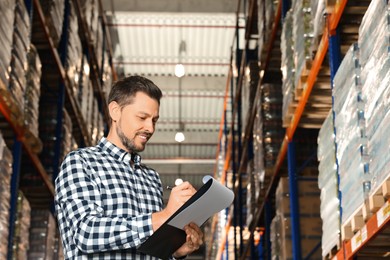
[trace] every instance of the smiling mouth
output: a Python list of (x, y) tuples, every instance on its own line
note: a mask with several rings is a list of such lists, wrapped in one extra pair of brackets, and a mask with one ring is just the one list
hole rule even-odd
[(150, 139), (151, 135), (149, 134), (141, 133), (143, 134), (138, 134), (139, 137), (144, 140), (147, 141)]

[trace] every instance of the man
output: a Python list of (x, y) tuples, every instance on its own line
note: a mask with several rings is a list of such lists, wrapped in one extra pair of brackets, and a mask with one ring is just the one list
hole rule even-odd
[[(95, 147), (82, 148), (67, 155), (61, 166), (61, 170), (55, 182), (55, 208), (64, 249), (65, 259), (156, 259), (138, 252), (137, 248), (149, 237), (181, 206), (197, 191), (187, 182), (172, 188), (167, 205), (163, 210), (162, 194), (163, 188), (158, 173), (152, 169), (140, 163), (140, 157), (137, 153), (143, 151), (147, 142), (153, 134), (159, 117), (159, 109), (162, 92), (151, 80), (138, 76), (131, 76), (115, 83), (110, 91), (108, 103), (111, 125), (107, 138), (103, 137)], [(186, 242), (173, 254), (173, 258), (181, 259), (199, 248), (203, 243), (203, 233), (196, 224), (191, 223), (184, 227), (186, 234)]]

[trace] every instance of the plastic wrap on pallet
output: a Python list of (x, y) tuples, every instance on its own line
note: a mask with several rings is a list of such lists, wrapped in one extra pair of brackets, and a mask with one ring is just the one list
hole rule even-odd
[(362, 91), (362, 96), (365, 101), (366, 125), (366, 131), (368, 139), (368, 152), (370, 155), (370, 161), (369, 168), (371, 175), (371, 192), (375, 192), (377, 189), (389, 175), (390, 160), (389, 149), (390, 143), (387, 137), (390, 127), (390, 97), (390, 91), (389, 87), (390, 79), (390, 61), (389, 57), (390, 45), (390, 22), (389, 5), (387, 1), (380, 0), (376, 1), (372, 1), (368, 8), (361, 25), (359, 28), (359, 42), (361, 46), (360, 55), (363, 59), (362, 68), (362, 80), (363, 84)]
[(105, 53), (104, 51), (104, 61), (103, 65), (102, 82), (102, 90), (104, 97), (105, 95), (106, 100), (108, 100), (108, 96), (113, 82), (113, 73), (112, 68), (109, 62), (109, 56), (106, 51)]
[(379, 35), (386, 33), (388, 33), (385, 27), (387, 24), (388, 14), (387, 0), (376, 0), (371, 2), (365, 14), (359, 27), (359, 32), (358, 41), (360, 49), (360, 61), (363, 66), (365, 66), (367, 59), (373, 54), (371, 53), (376, 51), (375, 42), (379, 40)]
[(295, 74), (294, 65), (293, 49), (292, 26), (292, 10), (290, 9), (287, 13), (283, 23), (282, 31), (281, 36), (281, 61), (282, 83), (283, 103), (282, 114), (284, 119), (288, 114), (288, 110), (289, 106), (293, 100), (293, 92), (295, 88), (294, 81)]
[(25, 99), (25, 105), (24, 122), (25, 126), (28, 126), (29, 130), (35, 137), (39, 138), (39, 108), (41, 76), (42, 72), (41, 71), (42, 65), (37, 51), (34, 45), (31, 45), (29, 51), (27, 55), (28, 64), (26, 74), (26, 88), (24, 97)]
[(324, 15), (326, 11), (325, 4), (325, 0), (311, 0), (311, 8), (312, 12), (311, 12), (313, 24), (313, 35), (310, 49), (313, 54), (316, 50), (323, 32), (325, 24), (325, 19)]
[(282, 256), (282, 252), (281, 237), (280, 239), (281, 233), (281, 219), (280, 215), (275, 215), (271, 222), (270, 230), (271, 250), (271, 259), (274, 260), (279, 260), (283, 259)]
[[(314, 252), (310, 259), (321, 259), (321, 255), (319, 250), (314, 250), (317, 244), (321, 242), (322, 222), (320, 216), (319, 196), (320, 191), (318, 188), (317, 180), (311, 180), (305, 179), (298, 182), (299, 197), (298, 198), (299, 203), (300, 235), (302, 254), (303, 257), (307, 256), (312, 250)], [(275, 223), (275, 228), (279, 228), (278, 230), (279, 234), (274, 234), (279, 240), (274, 246), (280, 248), (280, 259), (292, 259), (292, 236), (290, 202), (290, 197), (288, 178), (281, 177), (275, 192), (275, 204), (276, 210)], [(272, 243), (275, 242), (271, 239)]]
[[(246, 79), (243, 84), (241, 94), (242, 105), (241, 107), (242, 115), (241, 119), (242, 117), (241, 125), (245, 125), (248, 121), (248, 117), (252, 114), (251, 113), (253, 107), (254, 99), (256, 95), (256, 91), (258, 86), (259, 80), (259, 71), (260, 69), (257, 61), (249, 61), (246, 67)], [(242, 129), (243, 133), (246, 129)]]
[(264, 182), (265, 174), (264, 157), (263, 134), (263, 119), (261, 115), (262, 113), (260, 100), (256, 100), (258, 101), (254, 103), (257, 107), (256, 114), (254, 121), (253, 128), (253, 138), (254, 160), (254, 174), (258, 175), (259, 184), (263, 184)]
[(307, 62), (310, 62), (312, 59), (311, 48), (311, 44), (313, 36), (313, 28), (310, 4), (311, 6), (310, 0), (295, 0), (292, 5), (293, 15), (293, 30), (292, 30), (294, 42), (294, 53), (295, 75), (295, 85), (298, 85), (303, 69), (307, 68)]
[(81, 2), (80, 0), (81, 11), (87, 25), (87, 29), (89, 30), (91, 37), (92, 44), (93, 42), (96, 48), (97, 36), (99, 35), (97, 31), (98, 31), (98, 27), (102, 25), (99, 24), (99, 4), (98, 0), (82, 0)]
[(370, 185), (370, 175), (367, 167), (369, 159), (367, 151), (367, 141), (364, 110), (365, 102), (362, 97), (362, 85), (360, 79), (361, 70), (358, 53), (359, 49), (357, 44), (352, 44), (339, 67), (334, 79), (334, 90), (333, 94), (334, 100), (335, 122), (337, 150), (337, 159), (339, 163), (339, 173), (340, 179), (339, 188), (341, 192), (342, 224), (346, 222), (353, 213), (363, 204), (364, 200), (368, 194)]
[[(65, 0), (40, 0), (42, 11), (45, 17), (46, 25), (49, 31), (49, 34), (53, 42), (54, 47), (58, 47), (59, 42), (61, 38), (63, 27), (64, 16), (65, 8)], [(32, 40), (39, 50), (42, 47), (46, 48), (47, 44), (46, 36), (42, 29), (42, 25), (41, 25), (37, 15), (33, 16), (34, 21), (32, 37)]]
[(322, 222), (322, 240), (321, 238), (322, 254), (323, 257), (327, 256), (335, 247), (339, 246), (340, 234), (340, 201), (338, 197), (338, 185), (337, 174), (336, 157), (333, 122), (333, 113), (331, 110), (319, 131), (318, 140), (318, 150), (317, 155), (319, 162), (319, 166), (318, 185), (321, 190), (321, 197), (320, 195), (321, 205), (320, 209)]
[(29, 232), (31, 221), (31, 210), (30, 203), (20, 190), (18, 194), (17, 205), (16, 217), (15, 226), (15, 231), (13, 245), (13, 254), (14, 258), (19, 260), (28, 259), (29, 241)]
[(257, 18), (258, 23), (257, 24), (259, 33), (258, 48), (259, 52), (258, 53), (258, 60), (263, 60), (262, 54), (263, 55), (264, 54), (263, 49), (266, 47), (270, 37), (275, 13), (275, 1), (270, 0), (262, 1), (264, 0), (259, 0), (257, 1), (258, 5), (258, 20)]
[(53, 259), (56, 227), (55, 219), (52, 215), (49, 210), (37, 209), (33, 209), (31, 212), (31, 223), (29, 239), (30, 247), (28, 254), (28, 259)]
[(15, 11), (14, 13), (16, 2), (15, 4), (15, 0), (6, 0), (0, 2), (0, 33), (1, 37), (0, 38), (0, 78), (7, 86), (8, 84), (9, 72), (10, 68), (11, 56), (12, 45), (13, 39), (14, 21)]
[(279, 85), (269, 84), (264, 84), (261, 86), (262, 96), (261, 94), (262, 106), (263, 132), (263, 141), (265, 164), (265, 168), (271, 167), (275, 164), (279, 151), (280, 146), (283, 140), (284, 134), (284, 130), (282, 127), (282, 99), (281, 88)]
[(9, 226), (9, 221), (10, 199), (10, 184), (11, 180), (12, 168), (13, 159), (12, 154), (7, 146), (0, 131), (0, 259), (7, 259), (8, 244)]
[[(55, 170), (53, 169), (56, 153), (56, 142), (57, 138), (56, 133), (57, 121), (58, 104), (57, 95), (51, 96), (44, 92), (40, 105), (40, 109), (39, 113), (40, 117), (39, 122), (40, 138), (43, 144), (43, 150), (39, 155), (42, 163), (50, 178)], [(61, 162), (67, 153), (71, 150), (72, 146), (72, 121), (70, 117), (65, 108), (64, 107), (63, 111), (61, 135), (61, 149), (58, 160)]]
[(12, 38), (13, 40), (13, 45), (11, 59), (11, 64), (10, 79), (9, 90), (15, 101), (22, 113), (24, 113), (25, 105), (26, 77), (27, 63), (27, 52), (29, 51), (30, 43), (30, 22), (28, 13), (25, 6), (24, 1), (20, 0), (16, 1), (14, 20), (14, 29)]
[(76, 99), (78, 92), (78, 87), (80, 79), (80, 75), (82, 68), (83, 51), (78, 28), (79, 23), (77, 14), (76, 13), (73, 1), (69, 1), (70, 6), (69, 19), (69, 24), (67, 28), (68, 32), (68, 38), (67, 45), (65, 66), (66, 72), (70, 81), (72, 89), (72, 93)]

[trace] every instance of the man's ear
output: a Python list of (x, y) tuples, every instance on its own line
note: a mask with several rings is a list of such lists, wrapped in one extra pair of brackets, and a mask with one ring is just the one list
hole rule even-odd
[(109, 103), (108, 108), (109, 108), (109, 112), (111, 119), (115, 122), (119, 120), (120, 116), (121, 108), (117, 102), (115, 101), (113, 101)]

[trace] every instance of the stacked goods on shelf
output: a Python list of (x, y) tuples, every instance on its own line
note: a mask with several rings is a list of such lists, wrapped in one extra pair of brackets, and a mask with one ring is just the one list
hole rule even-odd
[(313, 35), (311, 44), (310, 49), (310, 51), (313, 55), (316, 51), (319, 43), (321, 39), (325, 23), (325, 20), (324, 15), (326, 11), (325, 8), (325, 0), (311, 0), (311, 17), (313, 25)]
[(32, 209), (31, 214), (31, 223), (29, 239), (30, 248), (28, 254), (28, 259), (53, 259), (54, 252), (54, 248), (56, 229), (56, 223), (54, 218), (49, 210), (44, 210)]
[(264, 187), (265, 170), (264, 165), (264, 157), (263, 134), (263, 119), (261, 115), (262, 113), (260, 100), (256, 100), (254, 104), (257, 107), (253, 125), (253, 159), (251, 163), (253, 170), (249, 177), (248, 195), (247, 206), (248, 207), (247, 222), (248, 227), (250, 225), (255, 213), (258, 206), (257, 202), (257, 198), (260, 196), (260, 192)]
[(389, 38), (389, 24), (390, 20), (389, 9), (389, 5), (383, 0), (371, 1), (363, 20), (359, 30), (359, 35), (360, 59), (362, 67), (361, 72), (362, 86), (362, 95), (365, 102), (364, 112), (366, 117), (366, 128), (368, 140), (368, 154), (370, 155), (369, 174), (367, 180), (371, 182), (371, 193), (375, 193), (377, 189), (385, 180), (389, 178), (390, 157), (389, 148), (390, 142), (388, 137), (388, 133), (390, 128), (390, 117), (389, 102), (390, 90), (389, 86), (390, 80)]
[(21, 260), (23, 259), (27, 259), (29, 247), (29, 231), (31, 223), (31, 210), (29, 202), (22, 192), (19, 192), (18, 196), (17, 205), (16, 219), (15, 224), (15, 231), (13, 245), (13, 259), (17, 259)]
[(283, 118), (283, 125), (287, 125), (289, 122), (289, 105), (293, 102), (294, 98), (294, 93), (295, 85), (294, 81), (295, 75), (294, 65), (293, 50), (293, 46), (292, 25), (293, 21), (292, 16), (292, 10), (290, 9), (286, 14), (282, 27), (281, 40), (281, 62), (282, 82), (283, 104), (282, 112)]
[(267, 47), (270, 39), (272, 28), (273, 23), (275, 16), (275, 1), (269, 0), (262, 1), (258, 0), (258, 18), (257, 20), (258, 32), (260, 32), (259, 39), (257, 43), (259, 52), (259, 61), (263, 61), (264, 55), (265, 47)]
[(310, 5), (311, 7), (311, 0), (293, 0), (292, 3), (292, 14), (293, 20), (292, 33), (294, 41), (293, 47), (294, 53), (294, 64), (295, 74), (294, 85), (298, 86), (302, 72), (311, 68), (310, 64), (312, 57), (310, 49), (313, 36), (313, 28), (311, 12)]
[(13, 158), (11, 152), (6, 145), (5, 141), (0, 131), (0, 259), (7, 259), (8, 246), (9, 224), (10, 202), (10, 185), (11, 179)]
[[(318, 245), (321, 241), (322, 224), (320, 216), (320, 193), (316, 180), (300, 180), (298, 183), (299, 198), (298, 199), (299, 208), (300, 234), (300, 240), (303, 259), (311, 253), (313, 253), (309, 259), (322, 259), (320, 250), (315, 250)], [(271, 234), (271, 238), (278, 238), (280, 241), (271, 240), (271, 243), (277, 243), (271, 247), (276, 249), (279, 248), (280, 250), (272, 253), (273, 255), (273, 259), (292, 259), (292, 245), (291, 220), (289, 188), (288, 178), (282, 177), (280, 180), (276, 189), (275, 200), (276, 215), (273, 221), (274, 228), (273, 231), (278, 233)]]
[(337, 152), (336, 155), (339, 167), (339, 188), (341, 192), (342, 224), (346, 223), (351, 216), (359, 206), (363, 204), (367, 190), (364, 185), (365, 177), (368, 172), (367, 164), (368, 156), (366, 153), (367, 139), (365, 134), (364, 102), (362, 99), (360, 75), (360, 65), (358, 57), (358, 47), (356, 43), (350, 47), (342, 61), (334, 78), (334, 86), (333, 90), (334, 104), (334, 110)]
[(91, 114), (92, 114), (91, 127), (91, 138), (92, 144), (97, 144), (100, 139), (104, 136), (104, 121), (102, 113), (99, 112), (99, 109), (97, 99), (93, 99), (93, 104)]
[(80, 79), (80, 73), (82, 69), (82, 63), (83, 53), (82, 44), (80, 39), (78, 26), (79, 22), (75, 9), (73, 1), (69, 1), (69, 23), (67, 27), (67, 35), (66, 52), (65, 67), (67, 75), (70, 81), (71, 86), (72, 94), (77, 99), (79, 81)]
[(15, 7), (15, 0), (0, 1), (0, 35), (1, 33), (0, 42), (0, 80), (8, 87), (8, 82), (9, 74), (11, 59), (11, 54), (13, 39), (14, 20), (15, 12), (14, 13)]
[(107, 100), (108, 100), (108, 96), (113, 82), (112, 69), (111, 64), (110, 66), (109, 56), (107, 52), (104, 52), (104, 61), (102, 71), (102, 91), (106, 99)]
[(261, 102), (262, 106), (261, 111), (262, 111), (263, 129), (263, 133), (264, 159), (264, 163), (265, 169), (269, 169), (274, 166), (278, 155), (279, 149), (283, 140), (285, 132), (282, 126), (282, 98), (281, 88), (279, 85), (267, 84), (263, 84), (261, 87)]
[[(40, 0), (40, 2), (43, 14), (45, 17), (47, 27), (55, 48), (58, 47), (61, 38), (63, 27), (64, 16), (65, 8), (65, 0)], [(48, 42), (40, 20), (38, 15), (33, 15), (32, 40), (35, 44), (38, 49), (44, 49), (48, 48)]]
[(39, 135), (39, 127), (38, 123), (39, 119), (39, 107), (40, 91), (41, 69), (42, 65), (36, 49), (34, 45), (30, 45), (29, 53), (27, 53), (28, 67), (27, 65), (26, 79), (25, 104), (24, 122), (25, 126), (29, 128), (30, 132), (36, 137), (40, 136)]
[(88, 61), (84, 55), (82, 65), (83, 69), (81, 72), (80, 82), (78, 95), (78, 99), (77, 99), (79, 103), (81, 108), (81, 112), (88, 130), (89, 135), (91, 135), (91, 131), (93, 128), (93, 121), (92, 123), (93, 115), (94, 93), (92, 83), (90, 79), (90, 69)]
[(336, 157), (333, 122), (333, 114), (331, 111), (323, 124), (319, 132), (318, 139), (318, 151), (317, 155), (319, 163), (318, 170), (319, 170), (318, 181), (318, 185), (321, 191), (321, 207), (322, 229), (322, 256), (325, 257), (333, 253), (332, 250), (340, 248), (340, 201), (338, 195), (338, 185), (337, 172)]
[[(242, 88), (241, 97), (241, 112), (241, 125), (244, 126), (245, 124), (249, 119), (248, 117), (250, 116), (252, 110), (258, 84), (259, 80), (259, 69), (258, 62), (256, 61), (249, 61), (246, 68), (246, 79), (243, 84)], [(242, 132), (246, 131), (242, 128)]]
[(264, 195), (267, 190), (273, 173), (272, 170), (277, 158), (277, 154), (283, 140), (284, 134), (284, 130), (281, 125), (282, 96), (280, 86), (275, 84), (263, 84), (260, 89), (261, 93), (261, 97), (259, 100), (255, 100), (254, 105), (257, 106), (256, 115), (253, 126), (253, 167), (251, 185), (252, 190), (250, 192), (254, 197), (251, 203), (252, 207), (247, 209), (249, 210), (248, 215), (253, 215), (257, 209), (259, 202), (260, 204), (264, 201), (259, 201), (258, 198), (264, 198)]
[[(292, 122), (295, 111), (304, 92), (307, 91), (308, 77), (316, 50), (324, 28), (324, 20), (323, 15), (324, 9), (324, 5), (323, 1), (309, 0), (297, 0), (292, 2), (292, 6), (288, 11), (283, 21), (282, 28), (280, 50), (281, 48), (281, 62), (283, 101), (283, 126), (288, 127)], [(315, 83), (310, 82), (311, 86), (310, 95), (306, 102), (305, 111), (303, 112), (299, 121), (299, 126), (307, 128), (320, 128), (331, 106), (330, 71), (327, 66), (323, 66), (319, 72)]]
[(87, 26), (87, 30), (89, 31), (91, 43), (95, 50), (95, 54), (97, 59), (97, 63), (98, 67), (102, 67), (103, 47), (103, 33), (102, 22), (99, 16), (99, 0), (86, 0), (84, 1), (80, 1), (81, 12), (85, 20)]
[(30, 22), (28, 14), (23, 0), (17, 0), (15, 8), (15, 16), (13, 36), (13, 46), (11, 58), (11, 68), (9, 86), (9, 90), (14, 99), (15, 103), (19, 107), (21, 112), (24, 112), (25, 102), (26, 77), (27, 63), (27, 53), (30, 46)]
[(270, 229), (271, 252), (271, 259), (274, 260), (282, 260), (282, 253), (283, 255), (282, 247), (282, 243), (281, 245), (282, 240), (280, 236), (281, 236), (282, 232), (281, 227), (281, 216), (277, 213), (272, 220), (271, 222)]
[(72, 122), (65, 108), (63, 110), (63, 114), (61, 131), (61, 150), (58, 158), (56, 158), (56, 143), (58, 136), (56, 136), (56, 131), (58, 119), (56, 106), (57, 98), (50, 97), (45, 95), (41, 101), (40, 108), (40, 118), (39, 122), (40, 132), (40, 137), (43, 143), (44, 148), (40, 156), (41, 161), (49, 177), (52, 177), (54, 172), (58, 170), (53, 168), (55, 165), (56, 159), (61, 163), (67, 153), (69, 153), (72, 147)]
[(53, 259), (56, 260), (60, 260), (64, 259), (64, 251), (62, 245), (62, 241), (60, 237), (60, 233), (58, 229), (56, 227), (55, 232), (55, 234), (53, 254)]

